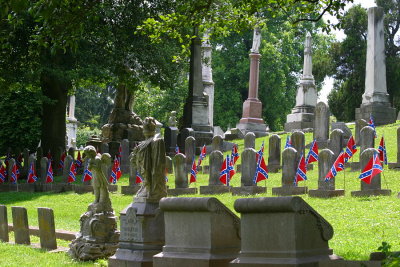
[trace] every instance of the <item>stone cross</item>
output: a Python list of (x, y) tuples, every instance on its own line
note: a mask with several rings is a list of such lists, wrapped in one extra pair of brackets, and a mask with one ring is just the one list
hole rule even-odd
[(221, 136), (219, 135), (217, 135), (212, 138), (212, 151), (216, 150), (219, 151), (223, 151), (223, 140)]
[(27, 212), (26, 208), (22, 207), (12, 207), (13, 226), (14, 230), (15, 243), (17, 244), (21, 244), (30, 245), (29, 227), (28, 220)]
[(251, 186), (255, 185), (253, 181), (254, 175), (255, 175), (257, 162), (256, 161), (256, 155), (257, 153), (255, 149), (251, 148), (245, 148), (241, 155), (242, 164), (240, 165), (242, 166), (241, 173), (241, 185), (244, 186)]
[(254, 150), (255, 146), (255, 141), (256, 137), (254, 133), (253, 132), (249, 132), (245, 135), (244, 142), (244, 148), (253, 148)]
[(334, 158), (336, 159), (343, 150), (344, 144), (343, 131), (339, 129), (336, 129), (331, 132), (329, 143), (329, 148), (334, 154)]
[(370, 148), (374, 148), (375, 140), (375, 132), (373, 128), (369, 126), (365, 126), (367, 127), (362, 128), (360, 132), (360, 153), (362, 153), (365, 149)]
[(5, 242), (9, 242), (9, 235), (8, 226), (7, 207), (4, 205), (0, 205), (0, 241)]
[(175, 165), (174, 170), (175, 168), (175, 188), (187, 188), (188, 186), (188, 173), (187, 173), (185, 168), (186, 164), (186, 156), (183, 154), (179, 153), (174, 156)]
[(209, 156), (210, 174), (209, 181), (209, 185), (223, 185), (223, 183), (219, 180), (220, 174), (220, 170), (224, 159), (223, 156), (222, 152), (220, 151), (214, 150), (216, 151), (212, 151)]
[(278, 135), (274, 134), (269, 137), (269, 151), (268, 164), (268, 168), (270, 172), (276, 172), (279, 170), (281, 163), (281, 139)]
[(291, 147), (284, 149), (282, 155), (282, 187), (289, 186), (293, 186), (293, 185), (295, 174), (297, 170), (298, 165), (297, 154), (298, 154), (296, 149), (292, 147)]
[[(330, 114), (329, 107), (323, 102), (318, 102), (315, 109), (315, 113), (314, 132), (314, 139), (316, 139), (318, 143), (318, 145), (323, 144), (327, 145), (326, 144), (327, 141), (329, 136), (329, 122)], [(322, 147), (324, 146), (319, 146)]]
[(190, 173), (190, 171), (192, 166), (192, 162), (195, 155), (196, 143), (196, 141), (194, 137), (190, 136), (186, 138), (185, 143), (185, 147), (186, 165), (186, 173)]
[(57, 249), (56, 234), (55, 229), (54, 214), (52, 209), (48, 208), (43, 208), (39, 207), (38, 209), (38, 213), (39, 231), (41, 248), (44, 249), (52, 250)]

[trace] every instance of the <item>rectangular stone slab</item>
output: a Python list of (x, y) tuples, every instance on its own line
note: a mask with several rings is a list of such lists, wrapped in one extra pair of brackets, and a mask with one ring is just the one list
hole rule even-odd
[(57, 249), (56, 234), (55, 229), (54, 214), (52, 209), (48, 208), (38, 208), (38, 220), (39, 224), (40, 240), (40, 244), (42, 249), (46, 249), (51, 250)]
[(16, 244), (23, 244), (30, 245), (29, 227), (28, 222), (27, 212), (26, 208), (22, 207), (12, 207), (12, 212), (13, 222), (15, 241)]
[(8, 224), (7, 209), (5, 205), (0, 205), (0, 241), (5, 242), (9, 242), (9, 237)]

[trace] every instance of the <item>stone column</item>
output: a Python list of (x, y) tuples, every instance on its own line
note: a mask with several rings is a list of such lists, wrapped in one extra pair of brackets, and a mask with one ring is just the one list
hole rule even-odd
[(389, 96), (387, 92), (386, 74), (385, 51), (384, 28), (384, 15), (383, 8), (379, 7), (372, 7), (368, 9), (368, 23), (367, 46), (366, 72), (365, 85), (365, 91), (362, 98), (362, 103), (360, 108), (356, 109), (356, 119), (363, 119), (368, 120), (371, 114), (374, 118), (375, 125), (382, 125), (392, 123), (396, 121), (396, 109), (391, 107), (389, 100)]
[(212, 77), (212, 70), (211, 61), (212, 47), (210, 43), (209, 37), (206, 33), (204, 36), (204, 40), (202, 43), (202, 47), (201, 45), (203, 55), (202, 56), (202, 80), (205, 93), (208, 95), (208, 112), (209, 118), (208, 116), (210, 126), (213, 127), (213, 118), (214, 96), (214, 83)]
[(317, 103), (317, 93), (315, 87), (315, 83), (314, 78), (312, 74), (312, 40), (311, 35), (308, 31), (305, 40), (304, 53), (304, 57), (303, 74), (297, 91), (296, 100), (296, 104), (293, 109), (291, 114), (287, 115), (287, 121), (284, 127), (286, 131), (292, 131), (298, 129), (305, 129), (314, 127), (314, 115), (315, 107)]
[(77, 122), (78, 124), (78, 122), (74, 115), (75, 109), (75, 95), (71, 95), (69, 98), (69, 106), (67, 120), (66, 128), (67, 140), (67, 146), (76, 148)]
[(250, 68), (249, 89), (248, 98), (243, 104), (243, 113), (242, 117), (240, 121), (235, 127), (239, 129), (245, 134), (249, 132), (253, 132), (257, 137), (266, 136), (268, 128), (264, 121), (262, 117), (262, 104), (258, 97), (259, 70), (259, 64), (261, 56), (258, 50), (261, 40), (261, 33), (259, 29), (255, 29), (254, 32), (253, 43), (253, 47), (251, 53), (249, 54), (250, 60)]

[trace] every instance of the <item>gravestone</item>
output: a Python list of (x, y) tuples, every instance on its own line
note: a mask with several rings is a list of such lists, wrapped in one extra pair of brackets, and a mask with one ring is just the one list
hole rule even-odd
[(329, 133), (329, 128), (330, 114), (329, 107), (323, 102), (318, 102), (315, 109), (315, 119), (313, 132), (313, 136), (317, 141), (319, 149), (320, 148), (326, 148), (328, 143)]
[(343, 122), (332, 122), (331, 128), (331, 132), (332, 131), (336, 129), (339, 129), (343, 131), (343, 138), (345, 143), (347, 143), (348, 139), (352, 136), (352, 133), (348, 126)]
[(304, 51), (304, 59), (303, 72), (298, 89), (296, 95), (296, 104), (291, 113), (287, 115), (287, 119), (284, 128), (287, 133), (294, 130), (302, 130), (314, 127), (314, 122), (315, 118), (314, 114), (317, 101), (317, 93), (314, 78), (312, 72), (312, 38), (310, 32), (307, 32), (305, 40)]
[(400, 169), (400, 127), (398, 127), (397, 130), (397, 161), (392, 163), (388, 163), (389, 170), (390, 169), (400, 170), (399, 167)]
[(220, 194), (230, 192), (231, 188), (231, 186), (227, 186), (225, 185), (219, 180), (221, 167), (223, 163), (224, 157), (221, 151), (215, 150), (209, 154), (209, 164), (210, 170), (209, 181), (209, 185), (207, 186), (200, 186), (200, 194)]
[(166, 166), (167, 172), (168, 174), (172, 174), (173, 172), (173, 162), (171, 158), (172, 157), (166, 156)]
[[(235, 210), (241, 214), (241, 249), (236, 259), (231, 262), (230, 266), (326, 266), (320, 264), (340, 259), (329, 247), (328, 242), (333, 236), (334, 231), (332, 226), (316, 211), (310, 206), (300, 197), (266, 197), (261, 198), (253, 198), (239, 199), (235, 201), (234, 206)], [(344, 262), (340, 260), (339, 264)]]
[(318, 167), (318, 189), (309, 190), (309, 196), (313, 197), (326, 198), (334, 197), (339, 196), (344, 196), (345, 192), (343, 189), (335, 189), (335, 182), (336, 178), (330, 179), (329, 181), (325, 181), (325, 177), (330, 170), (336, 158), (334, 154), (330, 149), (324, 149), (319, 152)]
[[(291, 136), (291, 142), (293, 147), (297, 152), (296, 160), (297, 162), (301, 159), (300, 158), (302, 154), (305, 158), (306, 157), (305, 150), (305, 137), (304, 132), (300, 131), (295, 131)], [(296, 167), (297, 169), (297, 166)]]
[(3, 242), (9, 242), (9, 235), (8, 224), (7, 207), (4, 205), (0, 205), (0, 241)]
[(244, 148), (251, 148), (255, 149), (255, 141), (256, 137), (254, 133), (253, 132), (249, 132), (245, 135), (244, 142)]
[(185, 168), (186, 162), (186, 156), (180, 153), (179, 153), (174, 156), (175, 167), (175, 188), (173, 189), (168, 189), (168, 195), (172, 195), (174, 196), (186, 194), (196, 194), (197, 192), (197, 188), (189, 188), (188, 185), (188, 173), (187, 173)]
[(358, 119), (360, 120), (356, 120), (355, 133), (355, 141), (357, 146), (361, 145), (360, 144), (360, 132), (363, 127), (368, 126), (368, 122), (363, 119)]
[(164, 214), (159, 207), (159, 200), (167, 195), (167, 187), (165, 181), (165, 145), (163, 139), (155, 137), (155, 120), (148, 116), (143, 123), (143, 132), (145, 136), (145, 141), (141, 142), (138, 146), (134, 148), (131, 154), (131, 164), (135, 165), (141, 172), (144, 182), (133, 201), (120, 214), (120, 224), (121, 233), (117, 250), (113, 256), (109, 258), (108, 267), (119, 266), (152, 266), (153, 261), (152, 256), (161, 252), (165, 242), (164, 221)]
[(343, 150), (344, 145), (345, 146), (344, 142), (343, 131), (339, 129), (335, 129), (331, 132), (330, 137), (328, 144), (328, 148), (334, 153), (334, 158), (336, 159)]
[(71, 166), (72, 165), (74, 160), (73, 159), (69, 154), (65, 159), (64, 162), (63, 177), (63, 181), (66, 183), (68, 183), (68, 178)]
[(121, 142), (121, 166), (121, 170), (123, 174), (129, 173), (129, 163), (130, 147), (130, 143), (128, 139), (123, 139)]
[(268, 164), (268, 168), (269, 172), (273, 173), (277, 173), (281, 167), (281, 139), (278, 135), (274, 134), (269, 137), (269, 149)]
[(208, 198), (163, 198), (160, 203), (160, 208), (163, 210), (165, 219), (165, 244), (162, 252), (153, 257), (153, 267), (159, 267), (192, 266), (209, 266), (228, 267), (230, 261), (234, 259), (239, 251), (240, 247), (240, 219), (217, 199)]
[(261, 41), (261, 30), (258, 28), (254, 29), (253, 42), (253, 47), (249, 55), (250, 59), (250, 72), (249, 85), (248, 98), (244, 101), (243, 106), (242, 117), (236, 127), (242, 131), (242, 133), (247, 134), (248, 132), (252, 132), (258, 137), (267, 136), (268, 127), (265, 123), (262, 117), (262, 102), (258, 99), (259, 77), (259, 67), (261, 55), (259, 52), (259, 48)]
[(369, 126), (365, 126), (367, 127), (362, 128), (360, 132), (360, 153), (369, 148), (374, 148), (375, 146), (375, 132), (373, 128)]
[(30, 245), (29, 227), (28, 220), (27, 212), (26, 208), (22, 207), (14, 207), (16, 206), (12, 207), (13, 227), (15, 242), (17, 244), (21, 244)]
[(229, 141), (239, 139), (243, 139), (244, 137), (244, 133), (243, 135), (242, 131), (237, 128), (231, 128), (226, 131), (222, 137), (223, 137), (225, 141)]
[(212, 138), (212, 150), (210, 151), (215, 151), (215, 150), (219, 151), (223, 151), (223, 140), (221, 136), (217, 135)]
[(40, 160), (40, 171), (38, 173), (39, 177), (39, 181), (42, 183), (45, 183), (47, 174), (48, 165), (48, 161), (47, 157), (42, 157)]
[(42, 249), (53, 250), (53, 249), (57, 249), (56, 234), (55, 229), (54, 214), (52, 209), (48, 208), (40, 208), (39, 206), (38, 211), (39, 232), (40, 240), (40, 244)]
[(252, 195), (266, 192), (266, 187), (258, 186), (254, 182), (254, 175), (255, 177), (257, 163), (256, 158), (257, 153), (255, 149), (251, 148), (245, 148), (241, 155), (242, 166), (241, 169), (241, 187), (232, 187), (232, 195)]
[[(374, 196), (382, 195), (386, 196), (390, 196), (391, 194), (391, 190), (387, 189), (381, 189), (381, 174), (376, 174), (372, 179), (371, 183), (369, 184), (366, 183), (360, 179), (361, 186), (361, 190), (359, 191), (353, 191), (351, 192), (351, 196), (357, 197)], [(360, 158), (361, 170), (363, 171), (365, 167), (371, 158), (373, 157), (374, 153), (378, 153), (377, 149), (371, 148), (367, 148), (361, 153)], [(365, 129), (366, 127), (362, 128)]]
[(272, 188), (272, 195), (279, 195), (284, 196), (293, 195), (306, 194), (308, 190), (307, 187), (300, 187), (294, 185), (294, 180), (298, 165), (297, 155), (297, 151), (293, 147), (289, 147), (283, 150), (282, 157), (282, 187), (276, 187)]
[(186, 138), (185, 143), (185, 147), (186, 165), (186, 172), (189, 174), (192, 166), (192, 161), (195, 156), (196, 142), (196, 140), (191, 136), (190, 136)]
[(368, 120), (371, 115), (373, 116), (375, 125), (383, 125), (396, 122), (396, 109), (391, 106), (389, 95), (387, 91), (386, 70), (384, 24), (384, 9), (381, 7), (372, 7), (368, 9), (368, 24), (367, 43), (366, 64), (365, 87), (365, 91), (362, 97), (362, 101), (360, 108), (356, 108), (355, 113), (355, 118)]

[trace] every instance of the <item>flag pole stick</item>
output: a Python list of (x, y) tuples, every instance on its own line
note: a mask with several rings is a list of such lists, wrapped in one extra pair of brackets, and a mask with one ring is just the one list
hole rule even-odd
[(389, 189), (386, 177), (385, 176), (383, 170), (382, 173), (382, 177), (385, 179), (383, 179), (385, 183), (386, 187), (386, 189)]
[(345, 172), (345, 168), (343, 169), (344, 179), (344, 192), (346, 189), (346, 184), (345, 180), (346, 180)]

